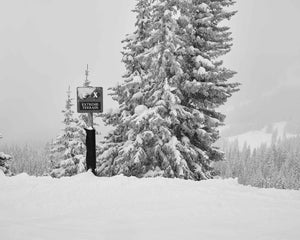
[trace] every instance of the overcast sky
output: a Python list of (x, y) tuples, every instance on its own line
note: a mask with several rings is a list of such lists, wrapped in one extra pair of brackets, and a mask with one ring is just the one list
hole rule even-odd
[(232, 19), (231, 23), (234, 40), (234, 45), (232, 51), (225, 58), (226, 64), (238, 72), (234, 80), (242, 83), (241, 91), (233, 96), (226, 106), (227, 110), (227, 123), (231, 126), (230, 130), (232, 134), (248, 130), (262, 127), (269, 123), (283, 121), (300, 123), (300, 111), (298, 111), (300, 100), (300, 35), (298, 28), (300, 21), (300, 1), (294, 0), (287, 0), (283, 1), (277, 0), (237, 0), (236, 9), (240, 12)]
[[(30, 143), (39, 143), (49, 141), (57, 135), (62, 127), (61, 121), (63, 117), (61, 111), (64, 107), (68, 85), (72, 87), (74, 99), (76, 87), (81, 85), (84, 79), (85, 65), (89, 64), (91, 72), (90, 80), (94, 86), (103, 86), (105, 90), (110, 86), (122, 81), (121, 77), (124, 71), (121, 59), (122, 40), (127, 33), (131, 33), (134, 29), (135, 16), (131, 11), (135, 4), (134, 0), (29, 0), (0, 0), (0, 131), (4, 138), (1, 142)], [(232, 132), (242, 131), (274, 121), (300, 121), (298, 106), (300, 102), (300, 34), (298, 27), (300, 20), (300, 0), (238, 0), (234, 8), (240, 12), (228, 23), (232, 28), (234, 43), (231, 53), (224, 57), (225, 65), (238, 72), (233, 80), (242, 83), (241, 91), (232, 97), (223, 110), (227, 115), (227, 124), (231, 126)], [(106, 110), (114, 105), (111, 98), (106, 96), (104, 106)]]

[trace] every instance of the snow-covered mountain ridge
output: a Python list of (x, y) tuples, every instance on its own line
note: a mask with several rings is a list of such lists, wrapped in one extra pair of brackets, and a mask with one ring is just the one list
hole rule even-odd
[(266, 143), (264, 144), (270, 145), (272, 141), (273, 138), (278, 139), (276, 140), (281, 139), (295, 137), (298, 135), (296, 134), (287, 132), (287, 127), (288, 123), (286, 122), (277, 122), (264, 127), (262, 128), (263, 129), (250, 131), (234, 136), (226, 138), (231, 142), (238, 140), (240, 147), (242, 147), (245, 143), (251, 147), (251, 148), (255, 148), (260, 146), (260, 145)]
[(49, 177), (30, 177), (24, 174), (9, 178), (0, 173), (0, 227), (1, 239), (12, 240), (41, 239), (45, 240), (88, 239), (127, 239), (132, 240), (139, 239), (174, 240), (178, 239), (233, 240), (247, 239), (294, 240), (298, 239), (300, 235), (300, 192), (289, 190), (261, 189), (239, 185), (235, 179), (224, 180), (218, 179), (198, 182), (163, 178), (139, 179), (120, 176), (109, 178), (96, 178), (90, 173), (85, 173), (69, 178), (53, 179)]

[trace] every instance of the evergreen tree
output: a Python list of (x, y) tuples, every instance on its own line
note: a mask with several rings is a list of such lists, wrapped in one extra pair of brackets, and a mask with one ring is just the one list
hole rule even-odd
[(74, 118), (74, 113), (72, 109), (73, 105), (73, 98), (71, 98), (70, 86), (67, 92), (67, 98), (65, 108), (66, 109), (62, 111), (64, 115), (63, 124), (64, 122), (64, 127), (62, 135), (58, 136), (56, 140), (52, 145), (51, 152), (51, 166), (52, 170), (50, 175), (54, 177), (71, 176), (79, 173), (85, 171), (85, 155), (83, 154), (85, 151), (85, 147), (80, 137), (80, 130), (81, 130), (78, 126), (78, 119)]
[[(10, 170), (10, 167), (9, 162), (12, 158), (11, 156), (6, 154), (2, 152), (0, 152), (0, 171), (2, 171), (5, 175), (9, 176), (13, 175), (12, 174)], [(1, 140), (2, 136), (0, 133), (0, 138)]]
[(237, 84), (226, 83), (235, 73), (223, 67), (221, 62), (216, 59), (230, 50), (230, 34), (227, 27), (219, 27), (220, 22), (225, 19), (229, 19), (234, 13), (225, 11), (225, 7), (233, 4), (231, 0), (217, 1), (201, 1), (159, 0), (155, 1), (139, 1), (137, 8), (137, 29), (132, 39), (128, 41), (124, 55), (127, 72), (125, 76), (125, 83), (113, 90), (114, 99), (120, 103), (120, 112), (112, 114), (106, 114), (105, 119), (106, 123), (114, 125), (116, 129), (107, 137), (107, 144), (100, 159), (98, 171), (100, 175), (112, 175), (121, 174), (140, 177), (151, 176), (177, 177), (188, 179), (199, 180), (211, 178), (214, 173), (210, 163), (223, 159), (223, 153), (212, 145), (220, 137), (217, 129), (222, 123), (225, 116), (215, 110), (222, 104), (237, 90)]
[(100, 164), (98, 171), (101, 175), (109, 176), (117, 174), (115, 168), (115, 159), (118, 155), (124, 141), (123, 135), (129, 130), (131, 118), (126, 118), (131, 115), (134, 110), (134, 107), (145, 101), (145, 98), (140, 90), (142, 87), (146, 73), (145, 72), (145, 67), (141, 60), (143, 54), (147, 49), (147, 43), (145, 43), (145, 39), (149, 36), (149, 29), (151, 18), (151, 14), (150, 5), (153, 0), (139, 0), (134, 11), (137, 15), (137, 20), (135, 25), (137, 29), (132, 35), (127, 35), (126, 39), (123, 42), (125, 46), (122, 52), (123, 56), (122, 60), (126, 68), (126, 72), (123, 77), (124, 79), (124, 83), (115, 87), (110, 89), (113, 99), (119, 103), (119, 109), (116, 111), (112, 111), (107, 114), (102, 114), (103, 121), (107, 124), (111, 125), (116, 128), (116, 129), (107, 136), (105, 143), (102, 143), (102, 149), (99, 151), (106, 152), (99, 158), (104, 160), (100, 162)]
[(280, 140), (277, 135), (277, 138), (274, 137), (270, 145), (263, 143), (259, 147), (252, 150), (245, 146), (241, 151), (238, 147), (238, 141), (231, 142), (229, 141), (223, 141), (227, 144), (222, 144), (222, 148), (226, 154), (226, 161), (219, 162), (214, 166), (220, 173), (220, 177), (231, 178), (238, 178), (238, 182), (245, 185), (249, 185), (257, 187), (266, 188), (295, 189), (300, 189), (300, 137), (286, 138)]

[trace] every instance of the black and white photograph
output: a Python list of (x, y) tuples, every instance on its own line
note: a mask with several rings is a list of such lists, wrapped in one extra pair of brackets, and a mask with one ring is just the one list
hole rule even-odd
[(231, 240), (300, 240), (300, 1), (295, 0), (41, 0), (0, 0), (0, 240)]

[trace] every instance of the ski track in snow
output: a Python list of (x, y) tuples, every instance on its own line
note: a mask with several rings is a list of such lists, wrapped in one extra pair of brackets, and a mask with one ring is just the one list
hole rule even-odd
[(138, 239), (160, 240), (193, 239), (213, 240), (218, 239), (227, 240), (295, 240), (300, 239), (300, 191), (267, 189), (261, 189), (239, 185), (236, 180), (232, 179), (223, 180), (219, 179), (199, 182), (163, 178), (147, 179), (128, 178), (121, 176), (110, 178), (98, 178), (89, 173), (84, 173), (71, 178), (53, 179), (49, 177), (30, 177), (24, 174), (9, 178), (0, 173), (0, 239), (7, 240), (49, 240), (68, 239), (73, 240), (106, 239), (110, 240), (119, 239), (133, 240)]

